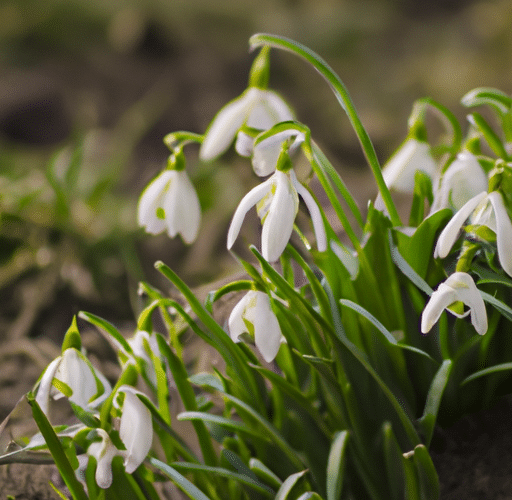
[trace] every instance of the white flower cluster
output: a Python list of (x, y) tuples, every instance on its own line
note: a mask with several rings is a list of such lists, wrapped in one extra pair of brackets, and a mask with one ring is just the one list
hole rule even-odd
[[(96, 428), (93, 432), (100, 440), (93, 440), (87, 449), (86, 453), (78, 456), (79, 467), (76, 471), (77, 477), (85, 483), (84, 477), (90, 456), (94, 457), (97, 463), (95, 475), (96, 482), (101, 489), (109, 488), (112, 483), (112, 461), (115, 456), (123, 456), (125, 472), (131, 474), (138, 468), (147, 456), (152, 444), (153, 430), (151, 413), (137, 396), (140, 392), (130, 386), (122, 385), (117, 389), (114, 399), (114, 405), (120, 396), (124, 396), (121, 412), (119, 436), (125, 448), (121, 450), (116, 447), (106, 430), (102, 428)], [(35, 400), (48, 417), (50, 412), (49, 404), (52, 399), (56, 400), (64, 397), (87, 413), (98, 416), (100, 407), (112, 393), (112, 388), (100, 371), (93, 367), (83, 353), (74, 347), (69, 347), (47, 367), (38, 384)]]
[[(383, 174), (387, 185), (394, 190), (413, 193), (415, 174), (418, 169), (437, 180), (431, 212), (446, 208), (455, 209), (455, 214), (439, 235), (433, 256), (442, 259), (447, 257), (468, 221), (469, 231), (474, 233), (478, 228), (483, 226), (491, 230), (496, 236), (497, 253), (501, 267), (508, 275), (512, 277), (512, 224), (506, 208), (502, 194), (498, 191), (487, 192), (488, 178), (475, 156), (466, 150), (458, 154), (456, 158), (442, 174), (438, 175), (436, 165), (430, 153), (428, 144), (411, 138), (405, 142), (384, 168)], [(487, 318), (484, 302), (471, 276), (464, 272), (456, 272), (440, 285), (432, 295), (422, 314), (421, 332), (427, 333), (437, 321), (444, 308), (461, 318), (471, 313), (471, 320), (477, 332), (483, 335), (487, 330)], [(459, 301), (467, 305), (470, 309), (463, 314), (458, 314), (448, 307)]]

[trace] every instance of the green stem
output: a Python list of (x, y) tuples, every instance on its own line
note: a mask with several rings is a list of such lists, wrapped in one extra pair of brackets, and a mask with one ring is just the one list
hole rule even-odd
[(327, 63), (318, 55), (303, 45), (288, 38), (266, 34), (257, 34), (250, 37), (249, 44), (252, 49), (262, 46), (268, 46), (288, 51), (304, 59), (312, 65), (324, 78), (328, 82), (341, 106), (345, 111), (359, 140), (366, 158), (371, 169), (391, 220), (394, 226), (401, 226), (402, 224), (388, 188), (383, 178), (382, 171), (371, 140), (360, 119), (344, 84), (339, 77)]

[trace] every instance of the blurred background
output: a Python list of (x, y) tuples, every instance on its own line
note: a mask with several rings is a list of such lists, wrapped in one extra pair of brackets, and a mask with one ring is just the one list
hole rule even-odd
[[(434, 0), (427, 3), (410, 0), (6, 0), (0, 1), (0, 310), (0, 335), (4, 341), (44, 337), (59, 342), (76, 312), (85, 308), (117, 324), (132, 323), (139, 304), (136, 292), (139, 279), (161, 284), (152, 263), (161, 258), (194, 287), (230, 273), (236, 264), (224, 247), (230, 216), (245, 191), (258, 183), (245, 162), (232, 153), (211, 165), (198, 165), (195, 146), (187, 148), (189, 173), (198, 189), (204, 212), (203, 228), (196, 243), (189, 247), (164, 235), (151, 238), (136, 227), (136, 205), (140, 192), (164, 165), (168, 153), (161, 139), (168, 133), (179, 129), (202, 133), (219, 108), (244, 90), (253, 55), (248, 54), (248, 37), (259, 31), (287, 36), (307, 45), (325, 58), (344, 81), (383, 162), (401, 142), (407, 130), (406, 121), (414, 100), (430, 95), (464, 119), (459, 97), (476, 86), (492, 86), (509, 93), (512, 80), (512, 3), (507, 0), (486, 1)], [(367, 169), (354, 133), (329, 88), (310, 67), (290, 54), (272, 53), (271, 87), (284, 95), (359, 196), (363, 205), (376, 192), (371, 181), (361, 182)]]

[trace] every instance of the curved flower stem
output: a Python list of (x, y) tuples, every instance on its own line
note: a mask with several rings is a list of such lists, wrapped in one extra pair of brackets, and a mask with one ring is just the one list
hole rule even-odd
[(455, 156), (460, 149), (462, 141), (462, 131), (459, 122), (450, 110), (441, 104), (429, 97), (425, 97), (417, 100), (413, 105), (413, 109), (409, 118), (409, 127), (413, 127), (415, 122), (419, 119), (423, 122), (423, 116), (426, 110), (429, 105), (443, 124), (447, 131), (451, 130), (452, 142), (451, 146), (447, 146), (451, 156)]
[(359, 117), (346, 88), (342, 81), (329, 65), (318, 55), (303, 45), (288, 38), (266, 34), (256, 34), (251, 37), (249, 41), (251, 49), (262, 46), (268, 46), (288, 51), (303, 58), (308, 62), (321, 74), (331, 87), (336, 97), (346, 113), (359, 140), (366, 158), (371, 169), (391, 220), (394, 226), (401, 226), (402, 224), (388, 188), (383, 178), (381, 168), (374, 149), (372, 142)]

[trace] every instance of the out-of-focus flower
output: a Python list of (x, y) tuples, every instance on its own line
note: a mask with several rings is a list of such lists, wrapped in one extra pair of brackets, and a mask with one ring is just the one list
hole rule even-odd
[(115, 446), (107, 432), (100, 428), (94, 430), (102, 441), (95, 441), (89, 445), (86, 455), (81, 455), (77, 457), (79, 461), (79, 468), (76, 473), (79, 478), (83, 477), (88, 461), (88, 456), (94, 456), (97, 462), (95, 477), (96, 482), (100, 488), (105, 489), (110, 487), (113, 479), (112, 468), (112, 460), (118, 455), (124, 458), (124, 465), (126, 473), (131, 474), (139, 467), (146, 457), (152, 445), (153, 431), (151, 414), (149, 410), (136, 395), (139, 391), (129, 386), (122, 386), (118, 389), (117, 394), (124, 393), (124, 399), (119, 431), (119, 437), (127, 450), (120, 450)]
[(228, 320), (228, 325), (231, 338), (235, 342), (239, 342), (241, 334), (248, 333), (254, 338), (255, 345), (265, 360), (265, 361), (270, 362), (275, 358), (278, 352), (282, 338), (282, 333), (277, 318), (272, 310), (269, 297), (266, 293), (259, 291), (249, 291), (237, 304), (233, 309)]
[(254, 147), (252, 161), (252, 165), (255, 172), (258, 176), (263, 177), (272, 174), (276, 169), (277, 164), (282, 148), (284, 142), (289, 140), (292, 141), (288, 149), (288, 154), (293, 154), (305, 139), (304, 134), (294, 129), (288, 129), (270, 136), (258, 142)]
[(196, 192), (185, 170), (174, 170), (166, 169), (157, 176), (146, 188), (141, 195), (138, 206), (138, 224), (143, 227), (148, 233), (156, 235), (166, 230), (169, 236), (173, 238), (179, 233), (185, 242), (190, 244), (196, 239), (199, 230), (201, 215), (200, 203)]
[(509, 276), (512, 276), (512, 223), (506, 209), (501, 192), (495, 191), (488, 193), (484, 191), (475, 196), (465, 203), (444, 228), (437, 241), (434, 253), (435, 257), (445, 258), (449, 253), (455, 242), (458, 238), (461, 229), (468, 217), (472, 226), (485, 226), (492, 230), (496, 235), (497, 251), (499, 260), (502, 268)]
[(434, 196), (431, 212), (446, 208), (452, 208), (457, 211), (469, 200), (481, 192), (487, 189), (488, 181), (487, 176), (475, 156), (467, 150), (458, 154), (456, 159), (452, 162), (441, 178)]
[(437, 166), (430, 152), (430, 147), (428, 143), (414, 138), (408, 138), (383, 167), (383, 176), (386, 184), (390, 190), (394, 190), (399, 192), (410, 193), (414, 192), (415, 175), (418, 170), (427, 174), (428, 176), (433, 177), (437, 169)]
[(302, 197), (311, 215), (317, 241), (318, 251), (326, 251), (326, 239), (325, 230), (319, 208), (311, 195), (304, 186), (299, 183), (293, 171), (284, 172), (277, 169), (272, 176), (261, 184), (257, 186), (244, 196), (237, 208), (233, 217), (228, 233), (227, 246), (230, 250), (238, 235), (246, 213), (256, 204), (259, 217), (263, 221), (262, 238), (262, 255), (267, 261), (272, 262), (276, 261), (284, 250), (290, 238), (299, 204), (298, 195)]
[(73, 347), (64, 350), (63, 354), (49, 364), (40, 380), (35, 398), (44, 413), (48, 415), (48, 410), (50, 399), (56, 400), (66, 396), (73, 403), (83, 408), (92, 410), (108, 397), (111, 391), (110, 384), (104, 376), (90, 364), (83, 354)]
[(144, 374), (155, 389), (157, 386), (157, 381), (155, 369), (151, 355), (152, 352), (157, 358), (161, 357), (155, 334), (151, 335), (149, 332), (141, 330), (137, 330), (132, 338), (128, 339), (128, 343), (132, 349), (133, 355), (142, 360), (144, 367)]
[[(439, 285), (437, 289), (432, 294), (422, 314), (421, 325), (421, 330), (424, 334), (430, 331), (433, 325), (438, 321), (440, 316), (445, 309), (459, 318), (471, 315), (471, 321), (477, 332), (481, 335), (485, 334), (488, 327), (487, 316), (484, 301), (472, 278), (469, 274), (461, 272), (456, 272), (450, 276), (447, 280)], [(459, 301), (470, 307), (468, 311), (462, 314), (458, 314), (448, 307)]]
[(245, 92), (222, 108), (214, 118), (207, 130), (200, 151), (200, 158), (204, 161), (212, 160), (226, 151), (235, 138), (239, 130), (244, 126), (258, 130), (267, 130), (277, 123), (293, 119), (293, 113), (289, 107), (279, 95), (272, 91), (255, 87), (249, 87)]

